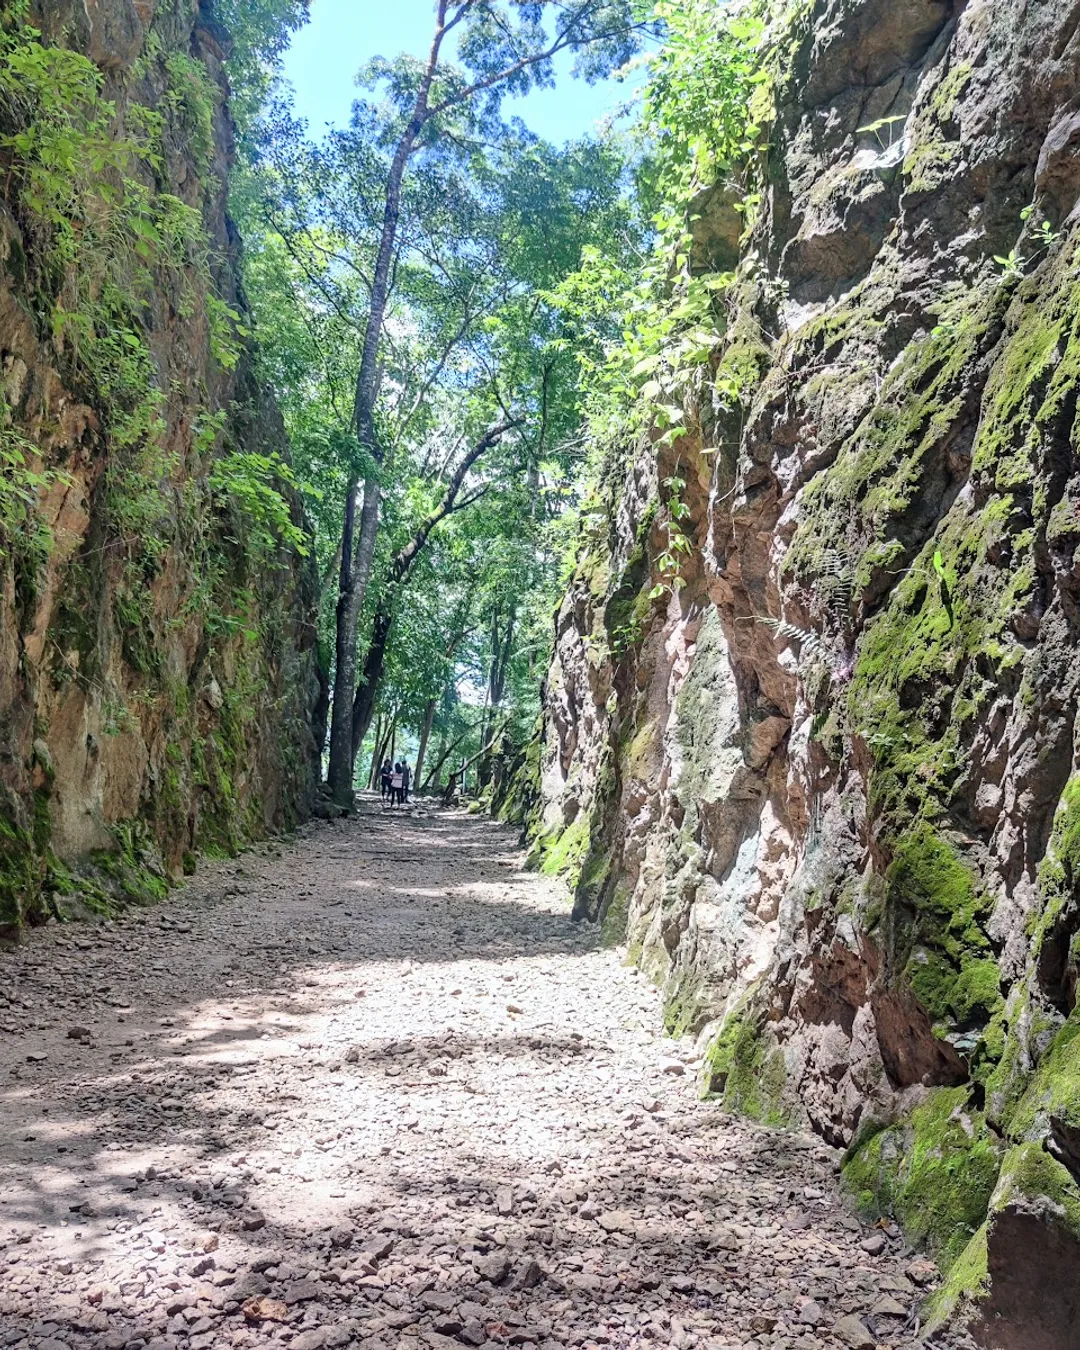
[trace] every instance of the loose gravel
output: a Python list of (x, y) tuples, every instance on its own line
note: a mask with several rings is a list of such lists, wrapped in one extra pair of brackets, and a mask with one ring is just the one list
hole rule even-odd
[(210, 864), (165, 904), (109, 923), (40, 929), (0, 960), (0, 1344), (35, 1350), (193, 1350), (270, 1346), (421, 1350), (675, 1347), (729, 1350), (901, 1347), (917, 1343), (917, 1307), (936, 1274), (892, 1228), (865, 1230), (838, 1194), (836, 1153), (816, 1139), (747, 1124), (698, 1099), (692, 1046), (662, 1038), (656, 992), (588, 929), (571, 924), (561, 883), (524, 871), (513, 833), (483, 819), (419, 806), (392, 813), (367, 800), (354, 820), (315, 824), (228, 862)]

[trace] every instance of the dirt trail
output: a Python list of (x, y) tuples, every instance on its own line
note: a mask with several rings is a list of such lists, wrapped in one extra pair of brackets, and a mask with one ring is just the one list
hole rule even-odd
[(166, 904), (116, 923), (40, 931), (0, 959), (0, 1345), (216, 1350), (219, 1346), (386, 1347), (777, 1347), (912, 1345), (914, 1288), (899, 1235), (863, 1231), (838, 1202), (834, 1153), (816, 1141), (749, 1126), (696, 1099), (689, 1049), (660, 1039), (655, 991), (570, 920), (560, 885), (523, 871), (511, 832), (478, 818), (419, 809), (392, 815), (367, 802), (357, 820), (309, 826), (297, 837), (209, 867)]

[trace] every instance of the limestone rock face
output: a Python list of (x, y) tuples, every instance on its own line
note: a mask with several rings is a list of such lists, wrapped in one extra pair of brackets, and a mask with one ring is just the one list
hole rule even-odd
[[(122, 173), (146, 196), (146, 220), (171, 219), (191, 234), (187, 263), (121, 243), (80, 295), (75, 268), (66, 269), (57, 231), (30, 209), (25, 177), (5, 164), (0, 211), (0, 455), (13, 486), (0, 500), (0, 928), (38, 920), (59, 904), (108, 904), (114, 891), (155, 892), (201, 848), (227, 848), (304, 816), (314, 794), (318, 762), (311, 717), (319, 695), (314, 628), (315, 585), (307, 563), (290, 544), (260, 552), (215, 466), (285, 452), (280, 416), (258, 388), (245, 353), (222, 359), (214, 316), (245, 310), (238, 286), (236, 237), (225, 208), (234, 145), (224, 69), (228, 40), (199, 4), (161, 5), (142, 0), (61, 0), (30, 13), (41, 43), (87, 58), (111, 118), (110, 136), (120, 141), (136, 127), (156, 145), (153, 161), (101, 165), (113, 195), (98, 198), (107, 213)], [(126, 286), (144, 339), (90, 377), (77, 323), (93, 323), (99, 348), (110, 339), (106, 305), (122, 306)], [(72, 76), (59, 73), (42, 84), (61, 112), (25, 88), (25, 105), (5, 105), (4, 120), (66, 118)], [(75, 219), (67, 248), (79, 249), (95, 222)], [(296, 527), (304, 527), (299, 500), (283, 486)], [(82, 110), (71, 123), (84, 132), (92, 115)], [(94, 878), (69, 875), (93, 863)], [(77, 315), (65, 329), (57, 308)], [(138, 402), (153, 387), (157, 403)]]
[[(1031, 1260), (1080, 1261), (1080, 1014), (1075, 1010), (1080, 942), (1080, 794), (1076, 718), (1080, 678), (1080, 470), (1075, 431), (1080, 360), (1080, 159), (1080, 3), (817, 0), (778, 36), (787, 76), (778, 83), (761, 212), (739, 265), (734, 317), (691, 421), (698, 430), (671, 449), (630, 445), (609, 456), (571, 587), (561, 607), (546, 700), (537, 850), (544, 864), (571, 877), (578, 914), (600, 920), (666, 989), (671, 1030), (699, 1034), (709, 1063), (705, 1086), (729, 1106), (778, 1123), (799, 1118), (851, 1153), (847, 1172), (863, 1206), (892, 1211), (956, 1273), (938, 1308), (984, 1290), (1014, 1229), (1023, 1226)], [(653, 598), (672, 476), (681, 479), (692, 545), (678, 590)], [(1024, 1302), (1003, 1278), (990, 1279), (995, 1335), (1023, 1339)], [(1039, 1165), (1008, 1172), (1009, 1149), (1035, 1148)], [(733, 375), (742, 379), (741, 400), (720, 397)]]

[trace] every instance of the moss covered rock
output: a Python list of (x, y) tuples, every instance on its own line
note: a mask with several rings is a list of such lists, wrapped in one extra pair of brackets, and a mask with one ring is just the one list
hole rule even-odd
[(1002, 1145), (988, 1129), (984, 1113), (973, 1108), (967, 1088), (935, 1090), (924, 1103), (902, 1121), (868, 1134), (853, 1147), (844, 1163), (843, 1178), (866, 1218), (892, 1215), (899, 1219), (911, 1240), (930, 1249), (946, 1270), (955, 1263), (984, 1221), (1001, 1165)]
[(787, 1127), (796, 1123), (797, 1115), (788, 1096), (787, 1072), (782, 1049), (770, 1038), (763, 1014), (754, 1010), (754, 996), (751, 990), (727, 1016), (707, 1049), (703, 1074), (704, 1095), (721, 1101), (726, 1109), (773, 1126)]

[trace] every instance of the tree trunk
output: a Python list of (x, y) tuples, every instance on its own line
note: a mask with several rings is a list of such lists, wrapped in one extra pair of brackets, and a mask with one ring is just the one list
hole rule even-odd
[[(421, 791), (425, 791), (430, 784), (435, 780), (435, 787), (438, 791), (438, 785), (437, 776), (446, 757), (446, 738), (441, 736), (435, 758), (436, 769), (430, 771), (427, 779), (421, 784)], [(420, 782), (419, 776), (416, 781)]]
[(364, 476), (364, 499), (354, 557), (353, 541), (358, 473), (350, 477), (343, 525), (336, 640), (336, 657), (328, 780), (334, 800), (340, 805), (352, 808), (355, 755), (352, 711), (356, 686), (357, 630), (373, 559), (378, 530), (381, 490), (379, 475), (383, 455), (376, 431), (376, 406), (379, 350), (388, 302), (390, 277), (400, 222), (402, 184), (406, 165), (428, 115), (430, 94), (438, 66), (440, 49), (446, 26), (447, 0), (439, 0), (435, 34), (410, 119), (395, 149), (387, 179), (381, 235), (372, 278), (368, 317), (354, 397), (353, 424), (361, 451), (367, 455), (370, 467)]
[[(354, 625), (353, 667), (355, 691), (350, 712), (351, 727), (350, 732), (353, 760), (369, 727), (382, 673), (397, 595), (407, 580), (412, 568), (434, 529), (458, 507), (458, 498), (469, 471), (485, 452), (493, 447), (507, 431), (518, 425), (518, 420), (506, 420), (488, 430), (466, 453), (450, 478), (440, 502), (422, 521), (410, 539), (399, 551), (391, 563), (382, 600), (376, 615), (361, 682), (355, 682), (355, 629)], [(376, 535), (372, 533), (364, 566), (369, 574)], [(358, 555), (365, 544), (362, 525)], [(335, 683), (335, 716), (338, 709), (337, 688)], [(365, 487), (365, 499), (363, 516), (367, 511), (368, 499)]]
[(352, 710), (352, 732), (354, 755), (358, 752), (370, 725), (385, 659), (386, 650), (392, 623), (392, 615), (389, 610), (381, 608), (376, 614), (371, 642), (366, 654), (362, 679), (355, 692)]
[(343, 686), (350, 689), (355, 679), (357, 611), (352, 580), (352, 558), (357, 486), (357, 478), (351, 477), (347, 488), (340, 558), (339, 591), (336, 609), (335, 656), (335, 671), (331, 711), (331, 724), (328, 781), (334, 800), (341, 806), (352, 806), (352, 761), (348, 752), (350, 747), (343, 737), (352, 729), (343, 721), (341, 691)]
[(371, 765), (368, 777), (368, 791), (375, 790), (378, 768), (381, 762), (380, 755), (380, 741), (382, 736), (383, 722), (381, 713), (376, 719)]
[[(488, 687), (488, 714), (493, 731), (478, 769), (478, 776), (481, 783), (486, 785), (491, 776), (490, 754), (498, 740), (494, 731), (503, 699), (512, 651), (516, 619), (516, 609), (512, 605), (501, 632), (498, 611), (492, 618), (492, 656)], [(488, 731), (485, 722), (485, 738)]]
[(425, 717), (420, 740), (415, 768), (414, 779), (418, 786), (421, 782), (421, 777), (427, 746), (433, 723), (438, 701), (434, 698), (428, 700), (425, 711)]
[(484, 756), (488, 754), (495, 743), (502, 728), (497, 723), (493, 723), (491, 730), (491, 738), (489, 742), (481, 744), (481, 748), (471, 757), (463, 763), (454, 776), (462, 778), (462, 784), (464, 788), (465, 778), (468, 770)]
[(430, 771), (425, 787), (438, 777), (444, 764), (453, 752), (471, 733), (473, 729), (469, 728), (441, 750), (434, 768)]

